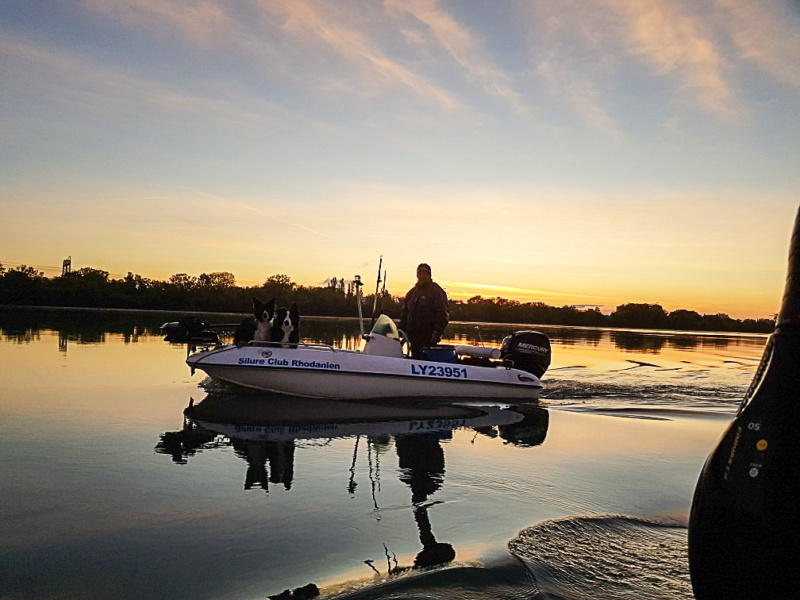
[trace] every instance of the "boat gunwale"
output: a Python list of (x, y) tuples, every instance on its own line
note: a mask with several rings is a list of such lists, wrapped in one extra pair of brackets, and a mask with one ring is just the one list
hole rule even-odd
[[(341, 369), (322, 369), (310, 367), (284, 367), (280, 366), (258, 367), (251, 365), (227, 364), (212, 364), (206, 365), (212, 369), (251, 369), (262, 368), (268, 371), (274, 371), (345, 375), (363, 377), (398, 378), (404, 380), (412, 380), (416, 381), (422, 379), (433, 381), (445, 381), (460, 384), (485, 385), (543, 389), (541, 382), (537, 377), (535, 382), (522, 383), (469, 379), (443, 378), (432, 376), (425, 376), (397, 373), (366, 372)], [(208, 373), (202, 362), (196, 362), (192, 366)], [(482, 367), (473, 365), (472, 367), (492, 370), (500, 367)], [(433, 363), (444, 365), (451, 363)], [(521, 373), (530, 374), (520, 371)]]

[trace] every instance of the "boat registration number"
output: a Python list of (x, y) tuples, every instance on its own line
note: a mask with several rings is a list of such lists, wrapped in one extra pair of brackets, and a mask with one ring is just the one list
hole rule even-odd
[(467, 368), (461, 367), (430, 365), (425, 365), (411, 364), (411, 375), (434, 377), (456, 378), (467, 379)]

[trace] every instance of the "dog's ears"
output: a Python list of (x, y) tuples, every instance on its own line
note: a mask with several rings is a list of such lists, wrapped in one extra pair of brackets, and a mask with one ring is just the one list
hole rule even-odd
[(297, 317), (299, 317), (299, 309), (297, 303), (293, 303), (290, 309), (290, 315)]
[(265, 310), (264, 304), (257, 298), (253, 296), (252, 300), (253, 306), (253, 312), (254, 316), (258, 319), (262, 316)]
[(254, 314), (256, 318), (261, 318), (266, 312), (268, 320), (272, 318), (275, 312), (276, 298), (272, 298), (265, 304), (257, 298), (253, 297), (252, 300), (253, 302)]

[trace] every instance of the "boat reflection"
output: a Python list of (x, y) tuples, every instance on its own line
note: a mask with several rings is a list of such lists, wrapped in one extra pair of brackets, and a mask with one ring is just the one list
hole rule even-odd
[[(443, 485), (445, 474), (445, 441), (450, 440), (456, 430), (466, 430), (521, 447), (534, 447), (545, 442), (549, 423), (549, 412), (537, 404), (515, 405), (437, 404), (420, 405), (359, 403), (272, 396), (212, 392), (196, 405), (192, 401), (184, 413), (183, 428), (162, 434), (156, 448), (157, 452), (171, 456), (174, 462), (183, 464), (199, 452), (232, 447), (236, 454), (247, 463), (244, 485), (245, 490), (260, 488), (268, 493), (271, 485), (291, 490), (295, 475), (295, 450), (298, 444), (323, 444), (334, 439), (353, 439), (354, 447), (347, 491), (353, 497), (358, 486), (355, 476), (360, 447), (366, 442), (374, 517), (381, 520), (376, 491), (380, 482), (380, 459), (394, 446), (397, 455), (399, 480), (409, 488), (415, 523), (422, 547), (410, 566), (402, 566), (385, 548), (389, 574), (413, 568), (424, 568), (451, 562), (457, 553), (451, 544), (438, 541), (433, 532), (429, 509), (439, 503), (433, 497)], [(376, 571), (372, 561), (364, 561)]]

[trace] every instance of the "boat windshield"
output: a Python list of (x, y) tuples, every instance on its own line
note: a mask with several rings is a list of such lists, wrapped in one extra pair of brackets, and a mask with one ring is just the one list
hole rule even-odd
[(378, 334), (387, 337), (387, 338), (399, 340), (400, 338), (399, 332), (396, 325), (393, 320), (383, 313), (377, 319), (370, 333)]

